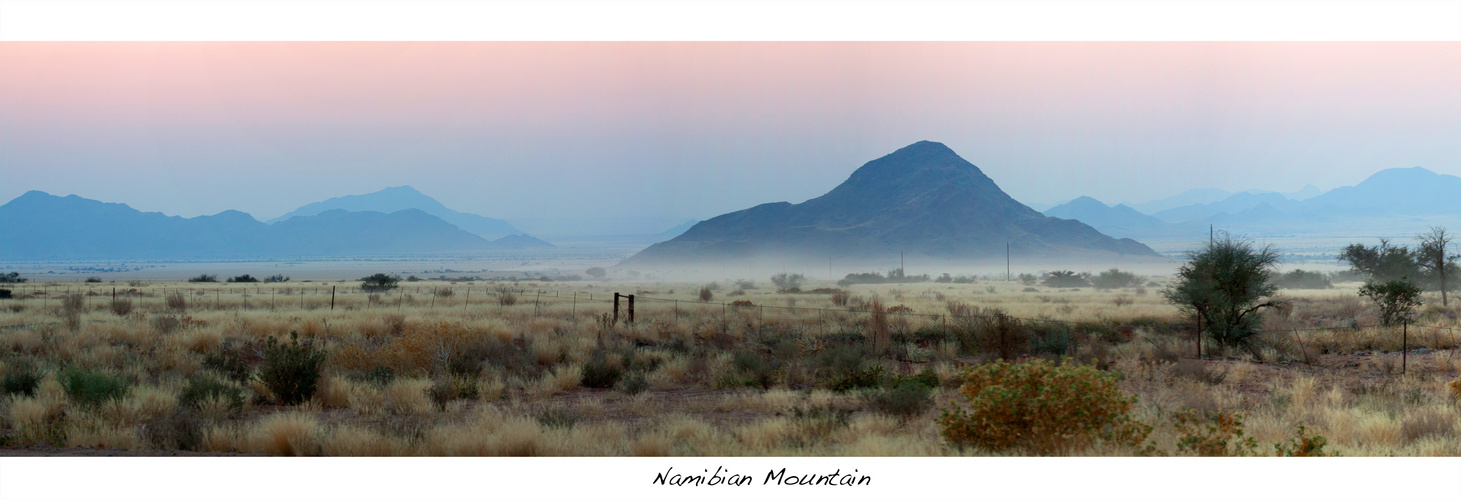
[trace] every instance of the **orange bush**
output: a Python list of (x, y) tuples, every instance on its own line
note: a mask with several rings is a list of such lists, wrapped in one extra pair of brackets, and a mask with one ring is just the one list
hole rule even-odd
[(337, 367), (348, 370), (367, 370), (378, 367), (388, 367), (399, 372), (408, 372), (418, 370), (427, 370), (434, 366), (445, 363), (451, 354), (464, 349), (477, 339), (471, 332), (459, 325), (442, 322), (424, 328), (405, 330), (399, 335), (391, 336), (389, 341), (372, 346), (349, 345), (337, 350), (333, 359)]
[(1151, 427), (1131, 419), (1130, 412), (1137, 399), (1122, 392), (1117, 385), (1118, 374), (1099, 371), (1089, 365), (1057, 366), (1047, 360), (1036, 360), (1017, 364), (1003, 361), (966, 368), (962, 373), (964, 383), (960, 389), (969, 401), (969, 411), (958, 405), (944, 409), (938, 421), (947, 440), (960, 447), (969, 445), (996, 451), (1024, 448), (1038, 454), (1052, 454), (1087, 445), (1098, 439), (1135, 447), (1140, 445), (1151, 431)]

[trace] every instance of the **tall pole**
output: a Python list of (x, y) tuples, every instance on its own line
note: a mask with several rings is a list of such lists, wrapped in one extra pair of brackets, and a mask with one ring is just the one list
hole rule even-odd
[(1011, 277), (1010, 266), (1010, 245), (1007, 241), (1007, 277), (1006, 281), (1010, 281)]
[(332, 286), (331, 306), (331, 310), (334, 310), (335, 306), (335, 302), (336, 286)]
[(904, 260), (904, 252), (900, 251), (900, 272), (903, 276), (907, 276)]

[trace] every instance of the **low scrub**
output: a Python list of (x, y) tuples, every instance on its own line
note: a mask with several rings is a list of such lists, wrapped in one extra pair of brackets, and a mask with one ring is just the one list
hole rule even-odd
[(944, 409), (938, 420), (943, 436), (956, 447), (972, 446), (995, 451), (1023, 448), (1038, 454), (1047, 455), (1079, 448), (1097, 440), (1104, 440), (1122, 445), (1139, 446), (1152, 429), (1132, 419), (1131, 414), (1136, 398), (1123, 392), (1117, 385), (1119, 374), (1101, 371), (1089, 365), (1058, 365), (1039, 359), (1016, 364), (1003, 361), (967, 368), (962, 372), (963, 384), (959, 391), (967, 398), (968, 408), (956, 404)]
[(73, 401), (85, 406), (96, 406), (111, 401), (119, 401), (126, 395), (130, 384), (122, 377), (101, 371), (77, 367), (69, 367), (61, 371), (59, 380), (65, 392)]
[(259, 376), (269, 390), (285, 404), (297, 404), (310, 398), (315, 391), (326, 356), (323, 346), (317, 346), (314, 338), (310, 337), (301, 341), (297, 332), (290, 332), (290, 343), (284, 343), (271, 336), (264, 346), (264, 354)]

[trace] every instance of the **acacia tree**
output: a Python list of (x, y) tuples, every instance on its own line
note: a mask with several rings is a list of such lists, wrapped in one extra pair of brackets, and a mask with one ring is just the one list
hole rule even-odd
[(1443, 306), (1448, 306), (1447, 293), (1454, 285), (1449, 281), (1456, 271), (1461, 271), (1455, 262), (1461, 255), (1455, 254), (1447, 255), (1447, 248), (1452, 239), (1444, 227), (1432, 226), (1429, 233), (1423, 233), (1417, 236), (1420, 243), (1418, 248), (1414, 253), (1418, 265), (1425, 270), (1430, 280), (1436, 284), (1441, 291)]
[(1262, 309), (1281, 305), (1273, 296), (1278, 289), (1273, 279), (1279, 253), (1270, 245), (1255, 250), (1251, 242), (1225, 235), (1202, 250), (1187, 251), (1188, 261), (1178, 269), (1176, 282), (1163, 292), (1164, 297), (1184, 310), (1198, 315), (1210, 337), (1224, 347), (1248, 345), (1248, 341), (1262, 322)]
[(1416, 259), (1416, 253), (1403, 246), (1390, 246), (1388, 239), (1381, 238), (1379, 246), (1371, 247), (1360, 244), (1351, 244), (1345, 247), (1338, 256), (1338, 260), (1349, 263), (1354, 270), (1366, 275), (1370, 281), (1385, 282), (1398, 279), (1416, 279), (1422, 273)]
[(791, 274), (785, 273), (778, 273), (770, 278), (773, 284), (780, 290), (790, 290), (799, 288), (801, 284), (805, 281), (805, 276), (800, 273), (795, 273)]

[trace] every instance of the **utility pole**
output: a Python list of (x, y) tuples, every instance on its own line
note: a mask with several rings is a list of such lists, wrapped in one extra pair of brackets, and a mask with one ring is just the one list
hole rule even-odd
[(904, 252), (900, 251), (900, 271), (905, 277), (907, 276), (904, 259)]
[(1006, 281), (1011, 281), (1010, 262), (1010, 244), (1007, 240), (1007, 277)]

